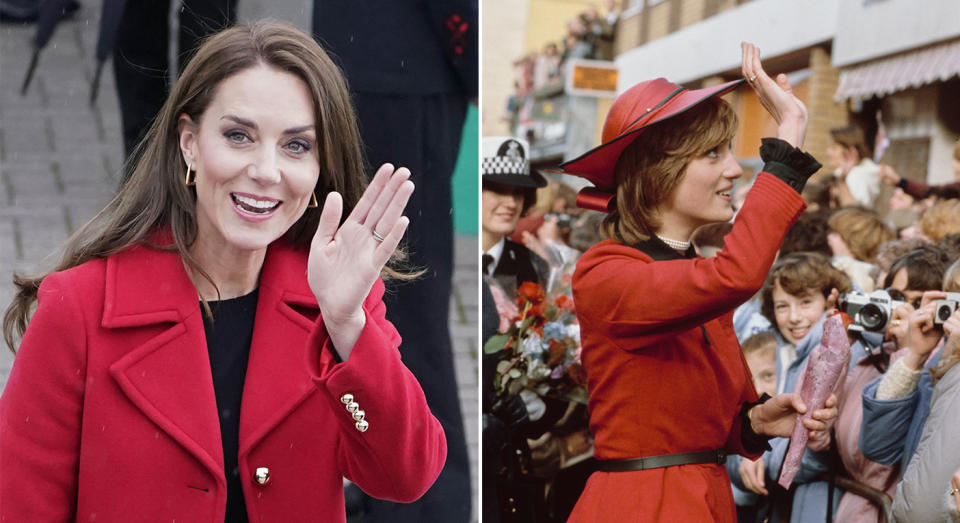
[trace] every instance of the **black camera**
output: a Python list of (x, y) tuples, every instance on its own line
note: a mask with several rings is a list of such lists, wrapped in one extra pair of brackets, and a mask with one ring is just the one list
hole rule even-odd
[(893, 299), (888, 291), (878, 290), (870, 293), (852, 292), (842, 294), (839, 300), (840, 310), (848, 315), (853, 319), (853, 324), (849, 325), (848, 331), (861, 332), (865, 331), (881, 332), (885, 330), (893, 311), (906, 302)]
[(555, 218), (557, 223), (558, 227), (563, 228), (571, 228), (575, 220), (575, 216), (568, 213), (548, 213), (547, 216), (551, 216)]
[(937, 300), (933, 302), (935, 306), (934, 319), (934, 325), (943, 325), (957, 309), (958, 305), (960, 302), (960, 293), (946, 293), (947, 295), (945, 299)]

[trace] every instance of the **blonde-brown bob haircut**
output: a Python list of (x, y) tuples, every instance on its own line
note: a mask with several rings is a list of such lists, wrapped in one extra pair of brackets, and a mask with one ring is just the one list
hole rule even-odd
[[(179, 145), (178, 118), (185, 114), (198, 124), (224, 79), (261, 64), (295, 75), (307, 85), (314, 106), (320, 175), (314, 191), (320, 203), (331, 190), (343, 195), (344, 211), (340, 222), (350, 213), (366, 186), (364, 158), (354, 111), (345, 78), (323, 49), (308, 35), (289, 24), (273, 21), (230, 27), (208, 38), (187, 65), (144, 138), (124, 167), (130, 178), (106, 207), (68, 239), (63, 257), (53, 271), (62, 271), (97, 258), (103, 258), (138, 244), (149, 244), (156, 248), (177, 252), (188, 265), (206, 279), (210, 278), (189, 251), (197, 236), (195, 189), (184, 185), (185, 165)], [(23, 335), (44, 274), (32, 277), (15, 275), (14, 282), (18, 290), (4, 317), (3, 334), (7, 344), (13, 351), (16, 338)], [(297, 247), (308, 248), (318, 223), (321, 210), (309, 207), (284, 235), (284, 240)], [(152, 233), (167, 229), (173, 237), (173, 245), (151, 245)], [(400, 275), (392, 269), (384, 269), (383, 276)]]
[(630, 245), (648, 240), (661, 225), (658, 207), (668, 199), (679, 183), (690, 161), (733, 139), (738, 125), (737, 116), (728, 103), (714, 96), (687, 111), (651, 126), (621, 153), (614, 169), (614, 181), (616, 185), (616, 208), (604, 220), (602, 230), (606, 237)]
[(863, 131), (860, 127), (853, 125), (840, 128), (834, 128), (829, 131), (834, 142), (846, 149), (851, 149), (857, 152), (858, 160), (872, 157), (867, 145), (865, 136)]
[(938, 201), (924, 211), (919, 220), (919, 227), (924, 236), (928, 238), (935, 243), (950, 234), (960, 233), (960, 199), (948, 199)]
[(808, 294), (820, 294), (825, 298), (829, 297), (831, 290), (835, 288), (841, 293), (849, 292), (852, 287), (850, 279), (845, 273), (833, 267), (825, 255), (815, 252), (795, 252), (779, 259), (771, 269), (761, 291), (761, 312), (775, 327), (777, 324), (775, 314), (772, 294), (777, 285), (786, 293), (795, 296), (804, 296)]
[(896, 238), (896, 234), (879, 216), (875, 211), (859, 207), (846, 207), (833, 213), (828, 220), (828, 227), (842, 238), (849, 248), (851, 253), (855, 259), (875, 264), (875, 259), (880, 247), (884, 244)]

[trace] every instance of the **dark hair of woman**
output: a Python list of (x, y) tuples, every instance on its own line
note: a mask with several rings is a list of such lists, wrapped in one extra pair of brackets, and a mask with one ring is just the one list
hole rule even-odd
[[(164, 248), (176, 250), (188, 266), (206, 279), (211, 280), (189, 251), (197, 236), (195, 189), (184, 184), (185, 167), (178, 143), (178, 119), (183, 113), (198, 123), (222, 80), (263, 63), (304, 80), (314, 104), (320, 174), (314, 193), (320, 203), (330, 191), (338, 191), (343, 198), (342, 224), (365, 189), (364, 161), (358, 129), (348, 89), (342, 74), (323, 49), (307, 35), (284, 23), (268, 21), (228, 29), (213, 36), (200, 48), (183, 72), (151, 127), (124, 167), (129, 173), (129, 179), (105, 208), (68, 239), (62, 259), (51, 272), (63, 271), (95, 258), (103, 258), (138, 244), (151, 242), (151, 234), (159, 229), (169, 229), (174, 244)], [(15, 352), (16, 341), (25, 331), (45, 273), (37, 276), (13, 275), (17, 293), (4, 315), (3, 334), (7, 345)], [(307, 248), (317, 227), (322, 207), (308, 209), (285, 234), (285, 240), (296, 246)], [(388, 267), (383, 268), (382, 277), (411, 277)], [(402, 253), (393, 255), (392, 261), (402, 260)]]

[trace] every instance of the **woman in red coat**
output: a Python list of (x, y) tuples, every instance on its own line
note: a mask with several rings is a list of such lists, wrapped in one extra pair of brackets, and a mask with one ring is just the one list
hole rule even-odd
[(343, 478), (351, 480), (372, 495), (395, 501), (414, 501), (427, 490), (443, 466), (446, 450), (443, 429), (430, 412), (418, 383), (400, 361), (398, 333), (384, 316), (382, 275), (405, 277), (386, 267), (408, 223), (401, 213), (413, 189), (408, 170), (383, 165), (366, 188), (360, 144), (347, 89), (339, 71), (311, 37), (282, 23), (262, 23), (228, 29), (206, 41), (184, 71), (130, 167), (132, 176), (108, 207), (70, 239), (58, 270), (39, 278), (16, 278), (20, 290), (5, 316), (4, 333), (9, 344), (23, 335), (0, 405), (0, 521), (344, 521)]
[[(591, 476), (571, 516), (570, 521), (736, 521), (725, 457), (728, 452), (758, 457), (769, 435), (789, 436), (798, 413), (807, 410), (798, 395), (788, 394), (760, 403), (732, 327), (733, 310), (761, 287), (785, 232), (805, 207), (800, 193), (807, 178), (820, 167), (814, 159), (801, 151), (806, 125), (806, 109), (792, 94), (785, 76), (772, 80), (762, 69), (757, 48), (743, 44), (743, 74), (778, 124), (778, 139), (765, 139), (760, 154), (766, 163), (716, 258), (699, 259), (688, 241), (697, 226), (732, 220), (731, 194), (741, 170), (729, 147), (736, 130), (736, 116), (719, 97), (743, 83), (739, 80), (701, 90), (688, 90), (662, 79), (643, 82), (622, 93), (612, 106), (603, 130), (604, 144), (563, 165), (566, 172), (587, 178), (596, 186), (582, 191), (577, 203), (610, 213), (603, 225), (608, 239), (591, 248), (578, 261), (572, 290), (581, 326), (582, 358), (588, 381), (590, 418), (599, 470)], [(822, 438), (827, 419), (836, 415), (834, 397), (805, 424), (815, 439)]]

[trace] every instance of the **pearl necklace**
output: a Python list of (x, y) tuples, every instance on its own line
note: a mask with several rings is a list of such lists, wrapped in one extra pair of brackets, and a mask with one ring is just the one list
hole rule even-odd
[(673, 249), (684, 252), (690, 247), (690, 242), (688, 241), (685, 242), (683, 241), (674, 240), (660, 236), (661, 235), (656, 235), (660, 240)]

